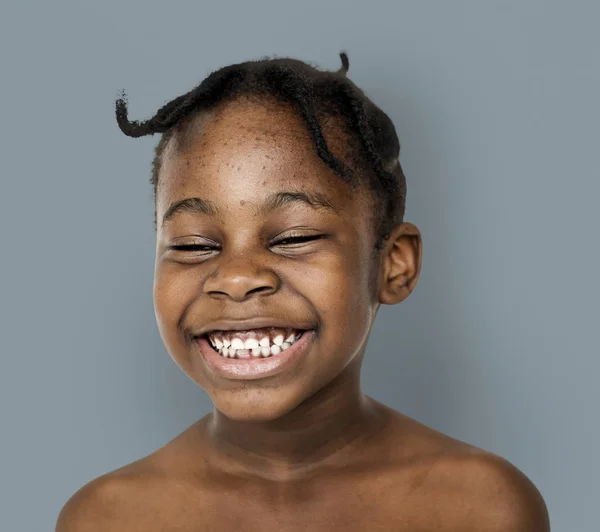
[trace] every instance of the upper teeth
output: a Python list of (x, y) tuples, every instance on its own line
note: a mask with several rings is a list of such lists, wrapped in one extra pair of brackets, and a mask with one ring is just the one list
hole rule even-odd
[(280, 329), (270, 328), (270, 330), (236, 331), (214, 331), (207, 334), (208, 339), (211, 344), (218, 352), (224, 356), (234, 358), (266, 357), (278, 354), (289, 347), (298, 340), (303, 331), (288, 329)]

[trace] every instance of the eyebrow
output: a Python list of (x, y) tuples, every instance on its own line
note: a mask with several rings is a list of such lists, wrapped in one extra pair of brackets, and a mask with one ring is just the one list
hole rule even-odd
[[(339, 214), (339, 211), (331, 202), (327, 196), (318, 192), (292, 191), (280, 191), (269, 196), (262, 205), (255, 209), (256, 215), (264, 215), (270, 212), (290, 206), (300, 204), (307, 205), (314, 209), (326, 209)], [(190, 197), (176, 202), (170, 205), (163, 217), (162, 226), (168, 221), (173, 219), (177, 214), (185, 212), (208, 215), (213, 217), (220, 216), (222, 213), (218, 207), (212, 202), (198, 197)]]

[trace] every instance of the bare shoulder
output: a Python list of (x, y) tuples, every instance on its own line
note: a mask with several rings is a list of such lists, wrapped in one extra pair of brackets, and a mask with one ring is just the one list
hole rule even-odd
[(193, 497), (195, 509), (201, 512), (203, 495), (196, 485), (188, 479), (168, 474), (143, 462), (103, 475), (93, 480), (78, 490), (65, 504), (59, 514), (56, 525), (56, 532), (118, 532), (125, 531), (129, 532), (163, 530), (166, 524), (173, 527), (184, 525), (180, 520), (184, 517), (182, 510)]
[(394, 440), (403, 443), (391, 447), (397, 450), (391, 462), (401, 465), (392, 474), (394, 485), (392, 490), (401, 500), (403, 506), (414, 508), (415, 528), (468, 532), (550, 532), (548, 511), (541, 493), (529, 478), (509, 461), (495, 454), (439, 432), (409, 417), (394, 411)]
[(173, 527), (181, 517), (179, 510), (189, 497), (195, 497), (195, 506), (200, 510), (202, 498), (196, 482), (179, 473), (168, 460), (172, 455), (176, 455), (181, 438), (177, 438), (152, 454), (103, 475), (89, 482), (72, 495), (62, 508), (57, 519), (55, 532), (116, 532), (125, 531), (129, 532), (161, 530), (161, 523), (167, 522)]
[(469, 452), (445, 456), (436, 463), (428, 480), (436, 488), (431, 492), (435, 494), (435, 502), (444, 510), (442, 514), (449, 517), (453, 524), (453, 530), (488, 532), (550, 532), (550, 527), (548, 510), (542, 495), (530, 479), (520, 470), (506, 459), (492, 453), (473, 448)]
[(120, 511), (125, 501), (129, 499), (131, 493), (135, 491), (135, 486), (140, 485), (135, 478), (112, 473), (108, 473), (89, 482), (72, 495), (62, 508), (59, 514), (56, 524), (55, 532), (95, 532), (103, 530), (120, 530), (117, 520), (122, 519)]

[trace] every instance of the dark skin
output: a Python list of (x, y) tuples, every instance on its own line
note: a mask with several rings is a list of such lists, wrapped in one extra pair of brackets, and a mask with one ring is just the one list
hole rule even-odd
[[(371, 328), (380, 305), (403, 302), (417, 284), (421, 261), (421, 237), (417, 228), (406, 221), (395, 228), (378, 257), (371, 255), (374, 242), (371, 195), (365, 188), (354, 192), (321, 162), (301, 120), (287, 105), (238, 99), (198, 118), (191, 141), (178, 147), (172, 142), (165, 151), (157, 196), (157, 244), (154, 297), (157, 320), (162, 339), (174, 362), (211, 397), (215, 409), (151, 455), (89, 482), (67, 502), (58, 520), (56, 532), (127, 531), (332, 531), (343, 530), (548, 532), (548, 514), (540, 493), (524, 474), (504, 459), (433, 430), (361, 393), (360, 370)], [(294, 370), (271, 377), (247, 381), (220, 378), (208, 370), (190, 336), (211, 319), (242, 319), (255, 316), (282, 317), (302, 328), (314, 328), (317, 333), (306, 358)], [(318, 193), (330, 203), (330, 209), (294, 202), (269, 212), (257, 212), (271, 193), (290, 190)], [(220, 213), (179, 212), (162, 225), (163, 215), (174, 202), (196, 196), (213, 203)], [(325, 121), (323, 129), (332, 152), (345, 159), (348, 142), (335, 121)], [(172, 250), (171, 245), (208, 246), (189, 250)], [(377, 353), (378, 363), (402, 353)], [(316, 237), (311, 239), (281, 243), (287, 237)]]

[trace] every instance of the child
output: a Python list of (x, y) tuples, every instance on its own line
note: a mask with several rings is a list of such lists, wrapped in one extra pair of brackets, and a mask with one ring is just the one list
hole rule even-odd
[[(126, 95), (115, 102), (119, 128), (132, 138), (161, 132), (151, 173), (156, 205), (154, 224), (157, 234), (154, 301), (159, 332), (173, 361), (212, 398), (215, 409), (154, 453), (89, 482), (64, 505), (57, 522), (57, 532), (136, 531), (362, 531), (541, 532), (550, 530), (546, 505), (533, 483), (507, 460), (436, 431), (360, 392), (360, 370), (371, 327), (380, 305), (402, 302), (416, 286), (421, 264), (421, 234), (413, 224), (403, 221), (406, 182), (399, 162), (399, 143), (392, 121), (347, 78), (348, 57), (341, 52), (342, 69), (328, 73), (291, 58), (264, 59), (228, 66), (209, 75), (198, 87), (162, 107), (153, 118), (142, 123), (128, 121)], [(379, 353), (383, 359), (400, 353)]]

